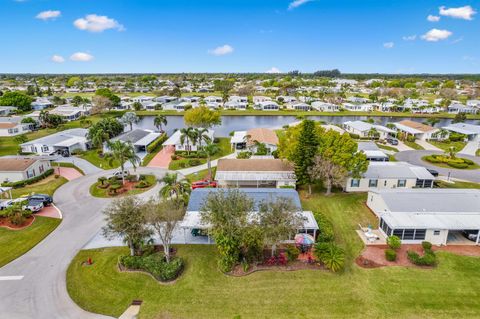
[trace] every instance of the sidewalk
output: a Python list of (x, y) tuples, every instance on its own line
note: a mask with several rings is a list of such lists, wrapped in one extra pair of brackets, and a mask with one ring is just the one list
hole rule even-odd
[(438, 151), (443, 152), (443, 150), (431, 144), (426, 141), (419, 139), (415, 140), (415, 142), (426, 150), (434, 151)]
[(58, 162), (65, 162), (72, 163), (79, 168), (87, 175), (96, 173), (102, 171), (102, 169), (96, 166), (84, 159), (73, 156), (71, 157), (63, 157), (56, 160)]
[(476, 152), (479, 148), (480, 147), (480, 143), (476, 141), (471, 141), (466, 144), (466, 146), (458, 153), (472, 156), (476, 156)]
[(393, 145), (391, 146), (397, 148), (399, 152), (406, 151), (410, 151), (414, 149), (410, 147), (403, 143), (402, 141), (398, 140), (398, 145)]
[(57, 174), (65, 178), (70, 181), (80, 177), (83, 176), (81, 173), (74, 168), (68, 167), (55, 167), (54, 170), (55, 170), (55, 174)]

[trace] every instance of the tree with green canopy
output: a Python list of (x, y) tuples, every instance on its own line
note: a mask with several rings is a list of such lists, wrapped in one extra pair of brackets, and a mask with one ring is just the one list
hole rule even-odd
[(199, 107), (190, 109), (185, 112), (184, 117), (185, 124), (189, 126), (205, 128), (210, 128), (213, 126), (221, 124), (221, 116), (219, 111), (214, 111), (205, 106), (201, 106)]
[(127, 161), (131, 163), (134, 169), (139, 165), (141, 161), (139, 157), (136, 155), (134, 145), (130, 142), (126, 142), (118, 140), (113, 141), (107, 141), (107, 145), (108, 151), (106, 155), (109, 159), (110, 165), (113, 166), (113, 161), (118, 161), (120, 164), (122, 175), (122, 183), (125, 184), (125, 175), (123, 172), (125, 171), (124, 166)]

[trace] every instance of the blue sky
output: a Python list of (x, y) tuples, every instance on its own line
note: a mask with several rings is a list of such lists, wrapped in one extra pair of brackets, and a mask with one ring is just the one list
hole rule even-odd
[(0, 72), (59, 73), (173, 72), (255, 72), (299, 70), (306, 73), (322, 69), (339, 68), (342, 72), (421, 73), (480, 73), (480, 14), (476, 13), (480, 8), (480, 1), (379, 0), (227, 0), (221, 1), (181, 0), (0, 0), (0, 28), (2, 32), (0, 56)]

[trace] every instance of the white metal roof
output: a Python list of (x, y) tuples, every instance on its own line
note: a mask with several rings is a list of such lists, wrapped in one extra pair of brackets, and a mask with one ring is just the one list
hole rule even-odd
[(464, 123), (454, 123), (442, 128), (444, 129), (462, 134), (469, 135), (476, 135), (480, 134), (480, 125), (476, 125)]
[(230, 141), (230, 143), (245, 143), (246, 141), (246, 139), (247, 131), (235, 131), (233, 136), (232, 137)]
[(370, 162), (367, 171), (362, 175), (366, 178), (388, 179), (388, 178), (411, 179), (423, 179), (434, 180), (435, 178), (427, 169), (423, 167), (417, 166), (404, 162)]

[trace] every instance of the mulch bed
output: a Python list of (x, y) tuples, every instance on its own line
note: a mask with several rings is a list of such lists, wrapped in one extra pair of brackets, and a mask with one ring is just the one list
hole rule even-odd
[(0, 218), (0, 227), (2, 227), (11, 230), (22, 230), (28, 227), (34, 222), (35, 218), (33, 215), (29, 217), (28, 217), (23, 224), (19, 225), (15, 225), (10, 222), (9, 218), (4, 218), (6, 217)]
[(259, 271), (285, 271), (308, 270), (325, 270), (325, 267), (319, 263), (313, 262), (315, 263), (307, 263), (300, 261), (293, 261), (284, 266), (282, 265), (265, 265), (267, 264), (250, 265), (248, 271), (244, 272), (242, 265), (236, 265), (232, 271), (226, 274), (231, 276), (238, 277), (246, 276)]
[[(402, 245), (400, 249), (397, 252), (397, 257), (396, 261), (387, 261), (385, 257), (385, 251), (389, 247), (386, 245), (376, 245), (374, 246), (367, 246), (363, 251), (360, 256), (355, 259), (357, 265), (363, 268), (376, 268), (388, 266), (404, 266), (408, 267), (429, 268), (433, 268), (428, 266), (419, 266), (414, 264), (408, 259), (407, 255), (407, 251), (416, 251), (419, 255), (423, 255), (423, 249), (421, 245)], [(432, 247), (432, 250), (436, 251), (443, 250), (442, 248), (438, 247)]]

